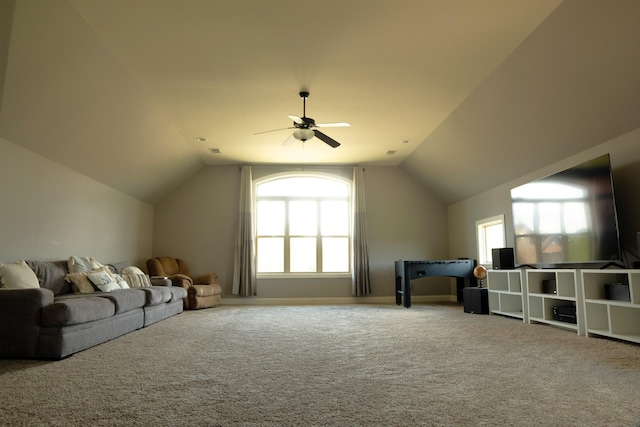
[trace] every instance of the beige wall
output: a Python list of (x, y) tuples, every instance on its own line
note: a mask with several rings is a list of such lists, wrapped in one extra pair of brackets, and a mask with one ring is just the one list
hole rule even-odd
[[(227, 296), (231, 293), (234, 248), (240, 172), (238, 166), (209, 166), (155, 206), (154, 235), (153, 252), (155, 256), (166, 255), (183, 258), (187, 261), (194, 273), (217, 272)], [(425, 192), (423, 188), (398, 168), (366, 166), (365, 183), (372, 292), (374, 296), (392, 297), (394, 293), (394, 261), (398, 259), (433, 259), (446, 258), (448, 253), (446, 207)], [(258, 296), (268, 298), (320, 298), (347, 297), (351, 296), (350, 279), (297, 279), (273, 280), (259, 279), (258, 284)], [(433, 278), (428, 285), (416, 284), (415, 294), (450, 295), (450, 279)], [(254, 178), (281, 171), (274, 167), (254, 167)], [(332, 168), (327, 171), (350, 177), (351, 168)]]
[(140, 265), (151, 254), (153, 207), (38, 155), (0, 138), (0, 261), (11, 262), (23, 259), (49, 260), (66, 259), (71, 255), (92, 256), (102, 262), (116, 262), (126, 260)]
[(475, 230), (475, 221), (500, 214), (505, 214), (506, 237), (508, 247), (513, 247), (514, 239), (510, 195), (510, 189), (534, 179), (542, 177), (606, 153), (610, 153), (619, 223), (619, 229), (622, 247), (637, 257), (638, 253), (636, 234), (640, 229), (640, 128), (573, 156), (563, 159), (536, 172), (499, 186), (476, 196), (448, 206), (449, 234), (449, 245), (451, 253), (471, 253), (477, 258)]

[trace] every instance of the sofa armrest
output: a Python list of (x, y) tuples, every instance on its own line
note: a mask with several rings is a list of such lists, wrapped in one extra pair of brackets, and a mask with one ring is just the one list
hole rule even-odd
[(189, 289), (193, 284), (193, 283), (192, 279), (188, 276), (181, 274), (177, 274), (169, 276), (169, 278), (172, 282), (174, 286), (178, 286), (183, 288), (185, 289)]
[(160, 276), (150, 276), (150, 280), (152, 285), (155, 286), (172, 286), (172, 281), (168, 277)]
[(37, 347), (41, 323), (41, 316), (42, 308), (53, 303), (54, 295), (52, 291), (42, 288), (33, 289), (0, 289), (0, 357), (32, 357), (37, 355)]

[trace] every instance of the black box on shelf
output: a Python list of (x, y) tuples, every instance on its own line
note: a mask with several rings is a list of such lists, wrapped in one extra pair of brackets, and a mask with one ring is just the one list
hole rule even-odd
[(604, 284), (605, 299), (612, 300), (626, 301), (630, 301), (630, 293), (628, 284), (620, 283), (614, 283), (610, 284)]
[(545, 279), (547, 280), (542, 280), (542, 292), (548, 294), (557, 294), (557, 283), (555, 279)]
[(574, 306), (553, 306), (553, 319), (557, 321), (569, 323), (577, 324), (576, 307)]

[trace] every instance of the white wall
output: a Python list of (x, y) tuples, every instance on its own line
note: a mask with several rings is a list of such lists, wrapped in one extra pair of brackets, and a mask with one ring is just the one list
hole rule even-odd
[[(448, 206), (449, 234), (449, 245), (451, 253), (471, 253), (473, 257), (477, 257), (475, 226), (477, 220), (505, 213), (505, 220), (507, 247), (514, 247), (514, 238), (510, 194), (511, 188), (575, 165), (606, 153), (610, 153), (619, 223), (619, 229), (622, 246), (637, 258), (638, 252), (636, 234), (640, 229), (640, 128), (573, 156), (561, 160), (532, 174), (527, 175), (460, 202)], [(492, 168), (492, 164), (484, 167)]]
[(115, 262), (127, 260), (140, 266), (151, 253), (153, 218), (153, 207), (25, 149), (0, 137), (0, 261), (11, 262), (23, 259), (48, 260), (66, 259), (70, 256), (92, 256), (102, 262)]
[[(233, 261), (240, 172), (238, 166), (209, 166), (155, 206), (153, 256), (167, 255), (184, 259), (195, 274), (214, 272), (218, 274), (226, 295), (230, 295), (233, 272)], [(397, 167), (367, 167), (365, 171), (365, 185), (367, 213), (372, 296), (394, 296), (394, 261), (398, 259), (439, 259), (448, 257), (446, 208)], [(285, 279), (273, 280), (259, 279), (258, 284), (258, 296), (268, 298), (298, 298), (347, 297), (351, 295), (350, 279)], [(419, 281), (414, 287), (414, 294), (451, 295), (450, 279), (428, 278), (429, 284), (420, 286)], [(254, 178), (281, 171), (275, 167), (254, 167)], [(351, 167), (340, 170), (332, 168), (327, 171), (350, 177)], [(456, 256), (469, 256), (462, 253)]]

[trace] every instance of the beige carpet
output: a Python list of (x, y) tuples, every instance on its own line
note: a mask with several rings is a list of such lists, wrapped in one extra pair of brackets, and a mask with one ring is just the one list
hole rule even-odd
[(202, 311), (188, 312), (57, 362), (0, 360), (0, 425), (68, 425), (317, 426), (419, 426), (640, 426), (640, 346), (611, 340), (579, 337), (573, 332), (544, 325), (527, 325), (516, 319), (464, 313), (460, 305), (416, 305), (408, 309), (393, 305), (348, 305), (340, 306), (224, 306)]

